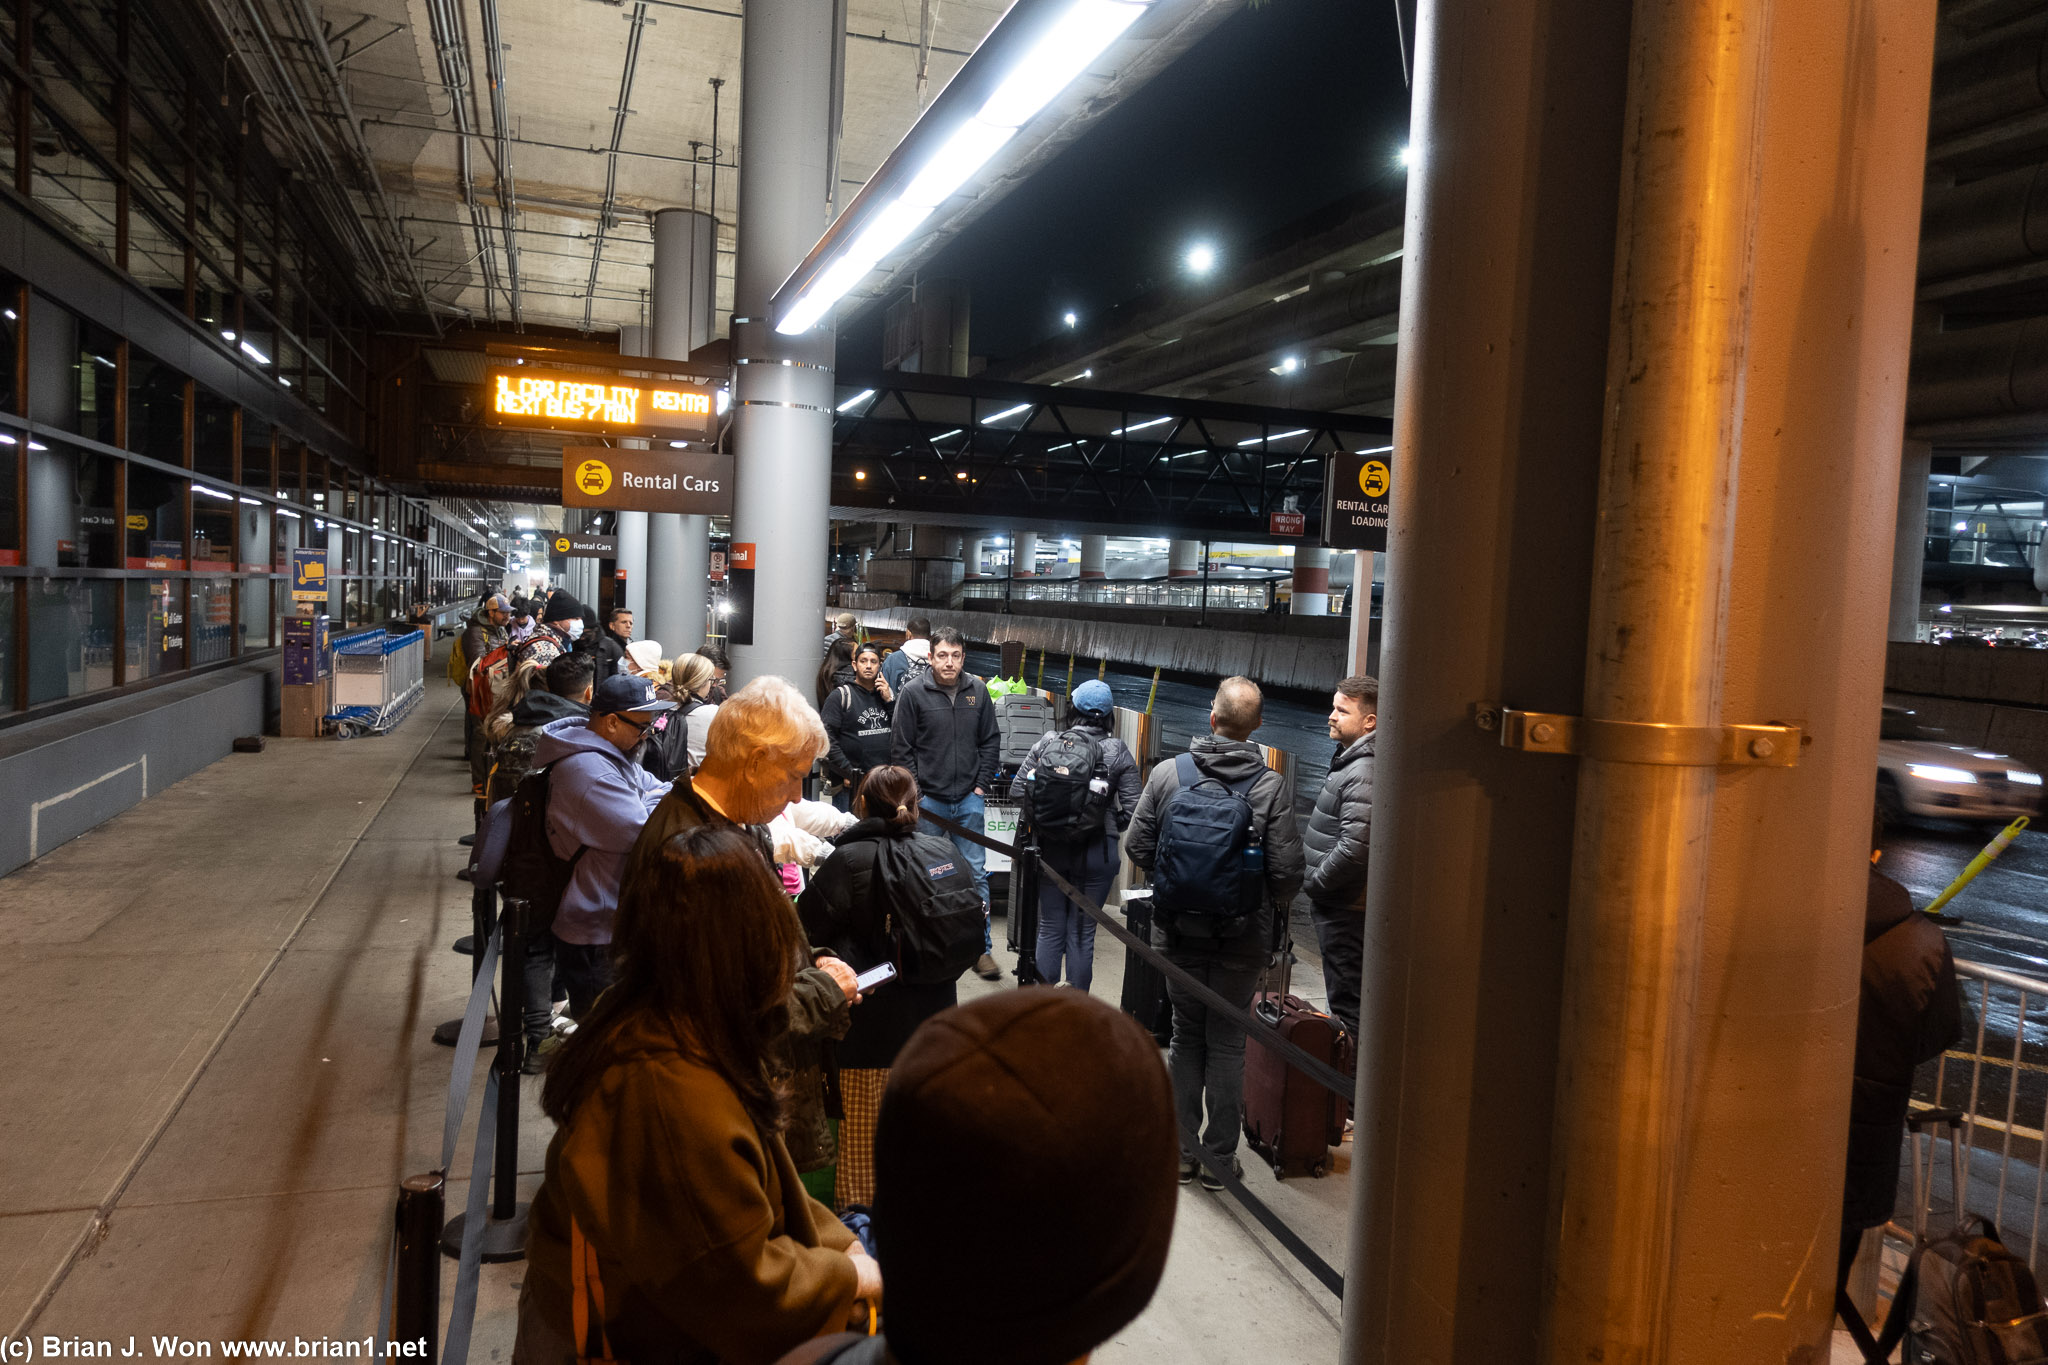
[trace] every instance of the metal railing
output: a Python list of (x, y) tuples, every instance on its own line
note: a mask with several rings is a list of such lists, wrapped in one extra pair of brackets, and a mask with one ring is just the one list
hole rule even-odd
[[(1914, 1098), (1915, 1110), (1960, 1110), (1967, 1211), (1990, 1217), (2015, 1252), (2035, 1267), (2043, 1244), (2043, 1209), (2048, 1201), (2048, 1085), (2048, 981), (1960, 959), (1955, 963), (1965, 1004), (1971, 1012), (1965, 1039), (1923, 1070)], [(1916, 1189), (1939, 1190), (1947, 1183), (1936, 1173), (1948, 1166), (1951, 1138), (1933, 1136), (1924, 1151), (1915, 1138)]]
[[(1287, 574), (1258, 579), (1210, 579), (1205, 594), (1201, 578), (1097, 579), (979, 579), (963, 582), (956, 590), (957, 601), (1065, 602), (1118, 606), (1157, 607), (1249, 611), (1275, 611), (1279, 589), (1288, 582)], [(1342, 614), (1346, 590), (1332, 591), (1329, 614)]]

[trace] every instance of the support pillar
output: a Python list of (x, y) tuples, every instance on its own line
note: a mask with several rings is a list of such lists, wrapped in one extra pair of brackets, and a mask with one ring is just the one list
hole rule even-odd
[[(1910, 642), (1916, 640), (1921, 604), (1927, 533), (1927, 516), (1932, 445), (1927, 441), (1907, 440), (1903, 442), (1896, 524), (1893, 548), (1888, 640)], [(2036, 588), (2048, 593), (2041, 583), (2041, 573), (2036, 573)]]
[(1035, 531), (1017, 531), (1011, 536), (1012, 546), (1011, 577), (1029, 577), (1035, 575), (1038, 535)]
[(1329, 612), (1330, 550), (1322, 547), (1297, 546), (1294, 550), (1290, 608), (1293, 616), (1327, 616)]
[(1627, 7), (1544, 0), (1477, 10), (1445, 0), (1421, 0), (1416, 44), (1392, 464), (1396, 480), (1384, 601), (1380, 712), (1360, 1028), (1351, 1229), (1340, 1359), (1346, 1365), (1491, 1365), (1532, 1360), (1543, 1317), (1545, 1260), (1555, 1236), (1548, 1198), (1565, 899), (1569, 881), (1577, 761), (1516, 754), (1473, 724), (1473, 703), (1501, 698), (1517, 707), (1575, 713), (1581, 704), (1630, 18)]
[(986, 539), (979, 535), (965, 537), (963, 548), (965, 578), (979, 578), (983, 576), (982, 565)]
[(1106, 536), (1085, 534), (1081, 537), (1079, 567), (1079, 577), (1085, 580), (1094, 579), (1098, 580), (1106, 577)]
[(740, 189), (733, 339), (738, 372), (733, 440), (738, 460), (733, 541), (756, 547), (751, 642), (733, 642), (734, 687), (757, 676), (780, 675), (802, 686), (815, 675), (828, 560), (834, 333), (825, 325), (797, 338), (775, 332), (767, 309), (773, 293), (821, 235), (827, 223), (832, 91), (843, 54), (843, 36), (834, 23), (835, 7), (810, 0), (750, 0), (743, 22), (741, 137), (747, 147)]
[(1167, 573), (1169, 578), (1180, 578), (1193, 577), (1198, 574), (1202, 560), (1202, 547), (1200, 541), (1176, 539), (1170, 542)]
[(1371, 634), (1372, 581), (1378, 555), (1371, 551), (1353, 551), (1353, 576), (1350, 597), (1349, 625), (1347, 635), (1346, 668), (1349, 675), (1374, 675), (1379, 667)]
[[(713, 338), (716, 296), (716, 227), (710, 215), (693, 210), (665, 209), (654, 215), (654, 257), (651, 295), (652, 355), (682, 361)], [(638, 634), (658, 641), (670, 658), (698, 650), (704, 641), (709, 557), (709, 517), (661, 513), (647, 515), (644, 614), (635, 615)]]
[[(614, 599), (634, 614), (636, 638), (651, 638), (668, 645), (650, 631), (646, 606), (648, 513), (622, 510), (616, 513), (614, 570), (625, 574), (623, 594)], [(619, 343), (621, 357), (652, 355), (650, 328), (638, 325), (621, 326)], [(644, 439), (623, 441), (621, 445), (647, 448), (648, 442)]]

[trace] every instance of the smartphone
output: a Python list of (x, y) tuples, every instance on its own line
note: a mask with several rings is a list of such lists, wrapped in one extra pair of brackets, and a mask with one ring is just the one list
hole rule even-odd
[(897, 976), (897, 969), (893, 964), (884, 963), (857, 976), (856, 985), (860, 993), (865, 994)]

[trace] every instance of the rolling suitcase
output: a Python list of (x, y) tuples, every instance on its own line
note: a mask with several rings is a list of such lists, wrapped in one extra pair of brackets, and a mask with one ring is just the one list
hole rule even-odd
[[(1171, 1044), (1172, 1008), (1166, 993), (1165, 978), (1159, 970), (1133, 953), (1126, 953), (1120, 1006), (1152, 1034), (1162, 1047)], [(1127, 927), (1147, 943), (1151, 942), (1151, 901), (1149, 893), (1127, 892), (1122, 904)]]
[(1013, 693), (995, 699), (999, 742), (999, 765), (1007, 769), (1014, 769), (1023, 763), (1038, 740), (1053, 729), (1052, 702), (1034, 693)]
[[(1247, 1040), (1244, 1094), (1245, 1133), (1250, 1147), (1271, 1164), (1277, 1179), (1305, 1174), (1319, 1178), (1327, 1172), (1330, 1148), (1341, 1142), (1349, 1105), (1254, 1039)], [(1351, 1047), (1334, 1020), (1303, 1000), (1285, 992), (1262, 992), (1254, 997), (1253, 1010), (1262, 1021), (1278, 1029), (1289, 1042), (1347, 1074), (1352, 1070)]]

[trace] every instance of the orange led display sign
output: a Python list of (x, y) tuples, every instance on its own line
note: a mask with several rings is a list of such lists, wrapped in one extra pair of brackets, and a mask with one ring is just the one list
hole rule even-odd
[(590, 431), (622, 436), (664, 436), (674, 439), (711, 440), (717, 431), (717, 395), (710, 387), (521, 367), (490, 372), (487, 410), (494, 424), (571, 431)]

